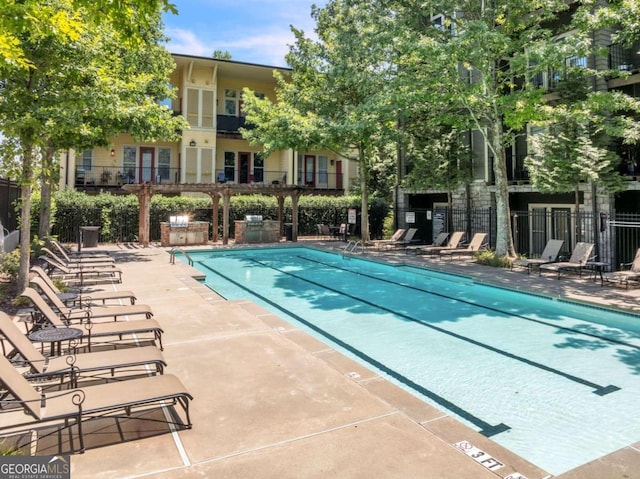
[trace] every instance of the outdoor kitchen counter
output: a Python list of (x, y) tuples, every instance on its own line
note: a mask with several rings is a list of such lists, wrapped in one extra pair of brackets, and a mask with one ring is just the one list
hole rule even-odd
[(244, 221), (240, 220), (235, 221), (235, 244), (242, 244), (267, 243), (275, 243), (280, 241), (280, 222), (273, 220), (263, 220), (259, 217), (255, 216), (248, 216)]

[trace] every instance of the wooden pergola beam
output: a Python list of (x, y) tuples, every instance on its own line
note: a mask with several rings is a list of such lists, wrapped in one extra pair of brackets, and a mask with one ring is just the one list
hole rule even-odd
[(212, 198), (213, 241), (218, 241), (218, 227), (219, 199), (223, 198), (223, 230), (222, 239), (224, 245), (228, 244), (230, 223), (230, 200), (233, 195), (253, 195), (258, 194), (276, 196), (278, 201), (278, 220), (280, 224), (281, 237), (284, 233), (284, 201), (287, 196), (292, 197), (292, 241), (297, 241), (298, 221), (298, 204), (301, 196), (307, 194), (316, 194), (315, 190), (305, 186), (240, 184), (218, 183), (214, 184), (129, 184), (121, 186), (123, 190), (137, 195), (139, 202), (139, 242), (145, 247), (149, 246), (150, 210), (151, 195), (156, 194), (179, 194), (185, 192), (195, 192), (207, 194)]

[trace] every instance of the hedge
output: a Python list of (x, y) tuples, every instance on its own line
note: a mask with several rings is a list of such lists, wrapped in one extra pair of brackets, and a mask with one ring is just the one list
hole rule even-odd
[[(52, 209), (52, 235), (64, 242), (76, 242), (81, 226), (101, 226), (99, 242), (137, 242), (139, 211), (137, 197), (133, 195), (114, 195), (107, 193), (92, 195), (68, 190), (54, 194), (54, 205)], [(356, 235), (360, 236), (360, 197), (354, 196), (329, 197), (323, 196), (304, 196), (300, 198), (298, 211), (299, 235), (317, 235), (317, 224), (336, 225), (347, 222), (348, 209), (355, 208), (359, 214), (356, 226)], [(154, 195), (151, 200), (150, 217), (150, 241), (160, 241), (160, 223), (168, 220), (170, 216), (188, 214), (192, 220), (212, 222), (211, 198)], [(248, 214), (262, 215), (264, 219), (277, 219), (277, 198), (269, 196), (232, 196), (230, 204), (230, 225), (235, 220), (242, 220)], [(380, 238), (383, 233), (384, 221), (390, 210), (389, 205), (382, 199), (371, 199), (369, 206), (370, 230), (372, 238)], [(33, 204), (33, 218), (32, 223), (33, 233), (37, 232), (39, 206), (39, 198), (35, 197)], [(284, 218), (285, 223), (292, 222), (291, 201), (288, 197), (285, 201)], [(217, 234), (222, 235), (222, 207), (220, 207), (218, 222), (220, 230)], [(228, 233), (233, 238), (233, 226)]]

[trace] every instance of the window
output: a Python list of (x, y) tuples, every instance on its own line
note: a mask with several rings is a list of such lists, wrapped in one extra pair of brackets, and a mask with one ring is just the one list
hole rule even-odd
[(85, 171), (90, 171), (92, 168), (93, 160), (92, 162), (93, 156), (93, 150), (89, 149), (85, 149), (82, 153), (81, 161), (82, 167)]
[(170, 169), (171, 161), (171, 149), (167, 148), (158, 148), (158, 170), (157, 174), (159, 177), (162, 183), (169, 182), (171, 181)]
[(253, 165), (253, 173), (255, 183), (260, 183), (264, 182), (264, 157), (262, 153), (254, 153)]
[(328, 185), (328, 158), (325, 156), (318, 156), (318, 183), (324, 185)]
[(136, 147), (131, 147), (125, 146), (123, 149), (123, 163), (122, 182), (131, 184), (136, 182), (136, 178), (137, 156), (137, 151)]
[(236, 156), (234, 152), (224, 152), (224, 165), (225, 181), (235, 181), (235, 172)]
[[(561, 66), (547, 69), (534, 75), (532, 82), (535, 86), (550, 89), (555, 88), (561, 80), (567, 77), (568, 72), (572, 69), (588, 67), (588, 59), (584, 52), (575, 50), (575, 54), (567, 56), (563, 61)], [(560, 44), (566, 47), (571, 52), (573, 44), (580, 44), (579, 39), (574, 39), (572, 33), (566, 33), (568, 34), (559, 36), (555, 39), (555, 43)], [(534, 71), (539, 62), (531, 61), (530, 63)]]
[(190, 126), (194, 127), (209, 128), (213, 128), (214, 124), (214, 115), (215, 107), (214, 92), (211, 90), (205, 90), (193, 88), (186, 88), (187, 99), (186, 103), (187, 109), (186, 114), (186, 118)]
[[(158, 100), (158, 104), (161, 106), (165, 106), (170, 110), (174, 109), (173, 108), (173, 102), (171, 98), (167, 97)], [(169, 90), (173, 90), (173, 85), (170, 83), (167, 84)]]
[(231, 116), (238, 116), (238, 97), (237, 90), (233, 89), (224, 89), (224, 114)]
[(448, 32), (452, 38), (455, 34), (455, 23), (447, 18), (441, 14), (432, 16), (432, 22), (435, 27), (443, 32)]

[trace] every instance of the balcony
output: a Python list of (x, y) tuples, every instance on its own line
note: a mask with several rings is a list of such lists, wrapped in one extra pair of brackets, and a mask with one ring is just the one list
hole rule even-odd
[(217, 115), (216, 124), (216, 129), (218, 133), (225, 134), (232, 134), (239, 135), (239, 128), (245, 128), (250, 129), (254, 127), (251, 124), (246, 122), (246, 118), (242, 116)]
[(178, 183), (180, 179), (180, 168), (152, 167), (131, 167), (127, 168), (119, 167), (96, 167), (98, 166), (87, 169), (82, 167), (76, 167), (74, 185), (76, 189), (111, 189), (116, 190), (125, 184), (145, 183), (156, 184), (161, 184)]

